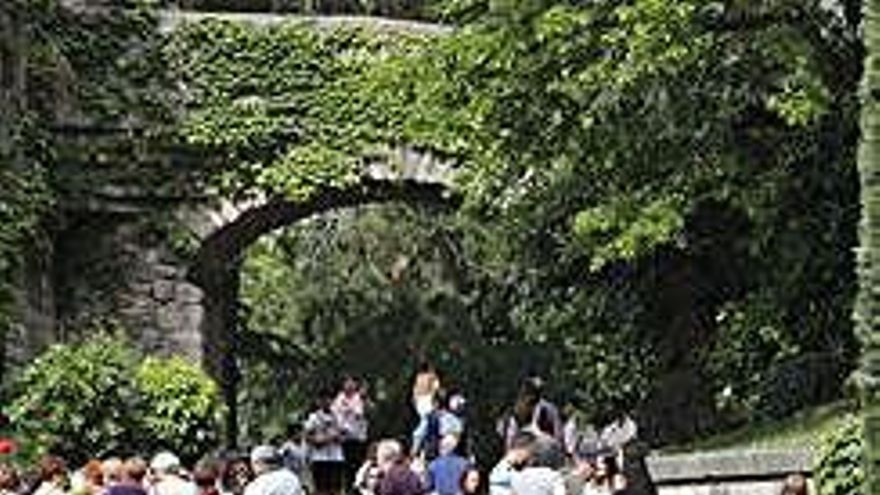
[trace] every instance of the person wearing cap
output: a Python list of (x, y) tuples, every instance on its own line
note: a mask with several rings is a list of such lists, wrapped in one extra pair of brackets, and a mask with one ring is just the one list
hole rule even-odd
[(160, 453), (153, 457), (150, 463), (150, 469), (152, 473), (152, 485), (149, 491), (149, 495), (197, 495), (198, 490), (195, 484), (181, 476), (181, 464), (179, 458), (172, 453), (167, 451)]
[(268, 445), (261, 445), (253, 449), (250, 456), (251, 464), (255, 478), (245, 487), (244, 495), (305, 495), (299, 479), (292, 471), (284, 467), (281, 453), (273, 447)]

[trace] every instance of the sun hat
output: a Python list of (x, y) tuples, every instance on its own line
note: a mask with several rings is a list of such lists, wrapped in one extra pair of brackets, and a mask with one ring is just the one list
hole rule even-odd
[(180, 467), (180, 459), (174, 454), (166, 450), (155, 455), (150, 462), (150, 467), (153, 471), (162, 472), (170, 472)]
[(272, 446), (268, 445), (260, 445), (255, 447), (254, 447), (250, 454), (250, 458), (251, 462), (274, 463), (278, 461), (280, 457), (278, 450)]

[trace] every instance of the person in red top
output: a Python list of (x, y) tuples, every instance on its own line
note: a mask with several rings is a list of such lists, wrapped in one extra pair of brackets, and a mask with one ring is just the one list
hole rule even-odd
[(17, 443), (11, 438), (4, 435), (3, 433), (11, 429), (11, 422), (9, 418), (6, 414), (0, 413), (0, 455), (8, 455), (15, 454), (18, 449)]

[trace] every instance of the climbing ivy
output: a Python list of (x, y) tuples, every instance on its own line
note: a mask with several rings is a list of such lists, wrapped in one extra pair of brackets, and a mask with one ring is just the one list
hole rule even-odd
[(301, 200), (320, 188), (343, 187), (357, 182), (365, 164), (387, 144), (388, 131), (380, 124), (389, 124), (394, 108), (381, 113), (378, 95), (368, 75), (371, 67), (396, 54), (418, 48), (424, 41), (418, 36), (395, 35), (365, 28), (317, 29), (310, 24), (294, 23), (262, 27), (232, 22), (211, 20), (184, 25), (174, 32), (164, 50), (175, 78), (184, 88), (185, 114), (180, 122), (179, 134), (186, 143), (209, 149), (225, 157), (225, 163), (210, 185), (228, 194), (255, 192), (284, 195)]
[(16, 277), (27, 255), (39, 257), (54, 213), (53, 206), (65, 181), (57, 173), (58, 163), (72, 156), (84, 157), (88, 161), (95, 161), (97, 154), (91, 142), (82, 149), (68, 145), (64, 127), (98, 122), (103, 127), (131, 128), (150, 122), (167, 121), (173, 101), (164, 90), (169, 81), (152, 55), (155, 51), (157, 20), (154, 1), (146, 0), (120, 0), (109, 4), (105, 10), (76, 10), (53, 0), (14, 0), (0, 5), (0, 16), (16, 27), (2, 42), (5, 50), (17, 61), (12, 70), (21, 70), (13, 75), (14, 87), (7, 88), (9, 108), (5, 108), (0, 127), (6, 138), (0, 147), (0, 328), (5, 330), (16, 323), (12, 300)]

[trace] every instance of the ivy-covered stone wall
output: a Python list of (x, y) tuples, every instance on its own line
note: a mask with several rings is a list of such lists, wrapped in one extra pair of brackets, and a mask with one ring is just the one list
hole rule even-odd
[(5, 341), (0, 350), (0, 369), (22, 362), (55, 339), (54, 305), (51, 275), (51, 246), (45, 242), (44, 230), (39, 226), (38, 219), (45, 205), (46, 197), (39, 168), (28, 152), (34, 150), (20, 143), (35, 132), (28, 124), (27, 72), (28, 68), (29, 34), (23, 15), (13, 9), (0, 9), (0, 221), (3, 225), (0, 229), (0, 333)]
[[(368, 97), (381, 81), (371, 80), (371, 61), (422, 46), (421, 37), (442, 34), (443, 29), (413, 22), (355, 19), (347, 21), (240, 15), (175, 15), (155, 11), (125, 10), (130, 19), (103, 24), (118, 45), (107, 54), (118, 57), (117, 69), (103, 79), (83, 47), (95, 40), (77, 38), (66, 61), (82, 55), (96, 81), (78, 80), (76, 110), (54, 124), (56, 203), (51, 240), (51, 265), (46, 268), (53, 296), (51, 321), (57, 338), (67, 338), (88, 328), (90, 321), (107, 319), (129, 329), (143, 348), (153, 352), (222, 359), (221, 337), (233, 323), (222, 315), (234, 309), (236, 260), (246, 245), (261, 234), (302, 217), (339, 206), (393, 199), (434, 201), (451, 179), (414, 151), (398, 151), (374, 121), (398, 117), (402, 108)], [(255, 209), (241, 222), (246, 235), (229, 243), (218, 241), (199, 258), (200, 244), (242, 214), (229, 204), (259, 205), (260, 198), (274, 198), (277, 208)], [(207, 258), (219, 280), (194, 274), (193, 265)], [(195, 283), (212, 287), (210, 301)], [(100, 11), (85, 11), (93, 22), (100, 22)]]
[(117, 323), (132, 333), (132, 338), (145, 351), (158, 354), (181, 354), (196, 360), (201, 358), (201, 326), (202, 320), (201, 291), (186, 279), (187, 265), (169, 246), (165, 234), (149, 220), (155, 211), (143, 210), (130, 212), (104, 211), (71, 212), (67, 227), (57, 235), (55, 247), (55, 289), (57, 293), (57, 317), (60, 330), (74, 332), (88, 328), (94, 320), (106, 320)]

